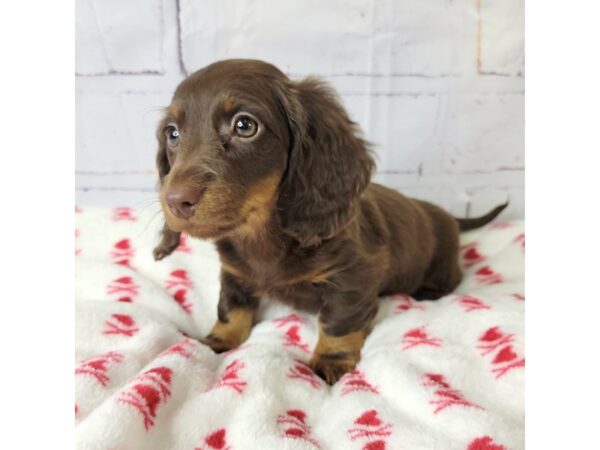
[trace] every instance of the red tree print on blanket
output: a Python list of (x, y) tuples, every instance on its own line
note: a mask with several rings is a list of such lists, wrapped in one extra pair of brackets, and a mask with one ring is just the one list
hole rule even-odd
[(521, 233), (515, 237), (513, 241), (513, 243), (518, 244), (520, 244), (521, 248), (521, 251), (524, 255), (525, 251), (525, 233)]
[(406, 332), (403, 336), (402, 342), (404, 345), (401, 350), (407, 350), (421, 345), (435, 347), (440, 347), (442, 342), (440, 339), (432, 337), (428, 334), (424, 327), (417, 327), (419, 328), (414, 328)]
[(512, 344), (514, 340), (514, 334), (504, 332), (498, 327), (492, 327), (480, 336), (478, 347), (482, 356), (493, 354), (491, 361), (492, 367), (492, 372), (498, 379), (514, 369), (520, 368), (524, 368), (525, 364), (525, 359), (516, 354), (513, 348)]
[(306, 413), (300, 410), (292, 409), (283, 414), (279, 415), (277, 419), (277, 423), (282, 430), (284, 438), (300, 439), (308, 442), (317, 448), (320, 448), (319, 442), (310, 436), (311, 428), (306, 422)]
[(289, 324), (296, 324), (301, 325), (307, 322), (305, 318), (295, 313), (291, 313), (291, 314), (277, 318), (273, 319), (272, 321), (276, 326), (278, 328), (282, 328)]
[(238, 372), (246, 366), (240, 359), (235, 359), (226, 367), (223, 373), (219, 378), (215, 386), (210, 390), (212, 390), (224, 387), (228, 387), (240, 394), (244, 391), (248, 383), (240, 377)]
[(100, 385), (105, 386), (109, 383), (110, 378), (107, 374), (110, 367), (123, 361), (123, 354), (112, 351), (101, 355), (91, 357), (84, 360), (79, 363), (75, 370), (75, 375), (83, 375), (92, 376)]
[(342, 396), (353, 392), (363, 391), (364, 392), (370, 392), (376, 394), (380, 394), (377, 388), (368, 382), (363, 372), (357, 369), (356, 369), (342, 376), (339, 382), (342, 384), (341, 393)]
[(81, 253), (81, 249), (77, 247), (77, 242), (80, 235), (80, 231), (79, 229), (75, 229), (75, 256), (79, 256)]
[(192, 254), (192, 249), (189, 245), (189, 236), (184, 233), (183, 232), (180, 236), (180, 241), (178, 247), (174, 251), (184, 253), (188, 254)]
[(483, 301), (473, 296), (469, 295), (460, 295), (458, 300), (459, 304), (466, 312), (470, 312), (478, 310), (488, 310), (492, 308), (483, 302)]
[(166, 289), (172, 296), (177, 303), (183, 308), (186, 313), (191, 313), (192, 305), (187, 298), (188, 290), (193, 288), (193, 284), (189, 278), (186, 270), (182, 269), (172, 270), (166, 282)]
[(131, 263), (131, 259), (135, 256), (135, 251), (133, 248), (129, 239), (123, 239), (113, 244), (113, 249), (110, 254), (111, 258), (114, 263), (134, 269)]
[(496, 284), (500, 283), (504, 281), (502, 275), (496, 272), (488, 266), (484, 266), (475, 272), (475, 278), (478, 283), (484, 285), (489, 285)]
[(514, 224), (509, 222), (497, 222), (490, 225), (490, 228), (497, 229), (506, 229), (510, 228), (514, 226)]
[(350, 427), (347, 432), (352, 441), (359, 440), (363, 441), (363, 450), (385, 450), (386, 438), (392, 434), (392, 424), (383, 422), (378, 415), (377, 411), (373, 409), (365, 412), (358, 417), (354, 422), (354, 426)]
[(138, 296), (140, 287), (138, 284), (136, 284), (132, 277), (128, 276), (124, 276), (114, 280), (107, 285), (107, 294), (116, 297), (116, 300), (120, 302), (132, 302), (134, 298)]
[(229, 450), (232, 448), (227, 445), (226, 438), (226, 429), (222, 428), (215, 431), (211, 433), (204, 438), (204, 445), (195, 448), (195, 450)]
[(468, 268), (484, 260), (486, 258), (478, 251), (478, 242), (472, 242), (461, 247), (460, 252), (461, 250), (461, 255), (464, 267)]
[(147, 370), (136, 378), (130, 386), (120, 393), (117, 399), (118, 402), (132, 406), (142, 415), (144, 422), (144, 426), (146, 430), (153, 426), (159, 406), (165, 404), (171, 394), (169, 387), (172, 380), (172, 369), (162, 366)]
[(137, 220), (133, 209), (129, 207), (118, 207), (113, 210), (112, 220), (116, 222), (121, 221), (129, 221), (133, 222)]
[(310, 349), (307, 343), (304, 342), (299, 334), (300, 329), (300, 325), (293, 325), (286, 331), (283, 337), (283, 346), (286, 347), (297, 348), (305, 352), (310, 353)]
[(484, 436), (473, 440), (468, 446), (467, 450), (506, 450), (506, 448), (502, 445), (497, 444), (493, 442), (492, 438), (488, 436)]
[(163, 351), (159, 356), (173, 355), (177, 355), (181, 356), (186, 359), (189, 359), (192, 355), (190, 349), (194, 348), (197, 345), (190, 339), (185, 337), (185, 339)]
[(111, 319), (107, 320), (105, 323), (105, 328), (101, 334), (108, 335), (121, 335), (130, 337), (136, 334), (139, 330), (134, 319), (130, 315), (122, 314), (115, 314), (117, 313), (111, 315)]
[(479, 409), (484, 409), (476, 404), (465, 399), (462, 393), (456, 389), (452, 389), (450, 385), (441, 374), (425, 374), (422, 383), (424, 387), (428, 387), (432, 389), (434, 398), (429, 403), (435, 406), (434, 415), (449, 407), (454, 406), (472, 407)]
[(425, 305), (417, 303), (413, 298), (407, 295), (395, 295), (390, 297), (390, 300), (395, 303), (394, 314), (399, 314), (411, 310), (416, 310), (425, 311), (426, 309)]
[(304, 381), (308, 383), (312, 387), (316, 389), (320, 389), (322, 385), (322, 381), (307, 365), (299, 361), (294, 361), (293, 366), (288, 370), (287, 377), (290, 379), (296, 379)]

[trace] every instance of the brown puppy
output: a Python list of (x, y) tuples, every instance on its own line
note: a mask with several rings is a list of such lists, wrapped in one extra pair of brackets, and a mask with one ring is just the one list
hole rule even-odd
[(157, 260), (171, 253), (178, 244), (181, 231), (198, 238), (215, 240), (222, 264), (221, 287), (217, 322), (205, 341), (217, 353), (239, 346), (250, 334), (261, 295), (267, 295), (302, 310), (319, 313), (319, 340), (309, 365), (330, 384), (357, 365), (362, 346), (378, 308), (378, 295), (398, 293), (410, 294), (421, 299), (435, 299), (452, 291), (461, 280), (458, 258), (458, 231), (483, 225), (498, 215), (505, 205), (478, 219), (456, 219), (430, 203), (409, 199), (394, 190), (369, 182), (375, 165), (368, 146), (334, 94), (325, 84), (313, 78), (293, 82), (274, 66), (256, 60), (229, 60), (217, 62), (191, 75), (179, 85), (158, 129), (159, 148), (157, 162), (160, 179), (160, 200), (166, 219), (162, 240), (154, 253)]

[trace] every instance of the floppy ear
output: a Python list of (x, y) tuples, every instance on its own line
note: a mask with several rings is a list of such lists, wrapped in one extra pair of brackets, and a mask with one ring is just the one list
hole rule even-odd
[(323, 240), (334, 236), (355, 217), (357, 201), (369, 183), (375, 165), (367, 142), (362, 139), (357, 125), (351, 121), (334, 92), (318, 79), (309, 78), (287, 86), (283, 105), (287, 114), (291, 132), (291, 146), (286, 174), (281, 185), (278, 206), (284, 231), (298, 240), (302, 246), (317, 245)]
[(166, 145), (166, 139), (163, 131), (164, 129), (164, 120), (159, 123), (156, 133), (157, 140), (159, 145), (157, 154), (156, 159), (156, 163), (159, 175), (159, 183), (162, 184), (164, 177), (169, 173), (170, 169), (170, 165), (168, 159)]

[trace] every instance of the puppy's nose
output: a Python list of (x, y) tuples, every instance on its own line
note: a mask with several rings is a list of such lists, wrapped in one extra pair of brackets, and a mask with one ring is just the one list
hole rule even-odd
[(201, 190), (197, 188), (186, 186), (177, 186), (175, 187), (171, 187), (167, 192), (165, 198), (169, 208), (174, 215), (180, 218), (189, 219), (194, 213), (193, 208), (199, 201), (201, 194)]

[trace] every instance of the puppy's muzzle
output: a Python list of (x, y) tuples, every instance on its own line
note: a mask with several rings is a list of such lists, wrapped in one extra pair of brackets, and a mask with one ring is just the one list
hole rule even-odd
[(189, 186), (181, 185), (179, 186), (174, 186), (169, 188), (165, 195), (165, 199), (169, 209), (176, 217), (187, 220), (194, 215), (194, 208), (201, 198), (202, 192), (201, 188)]

